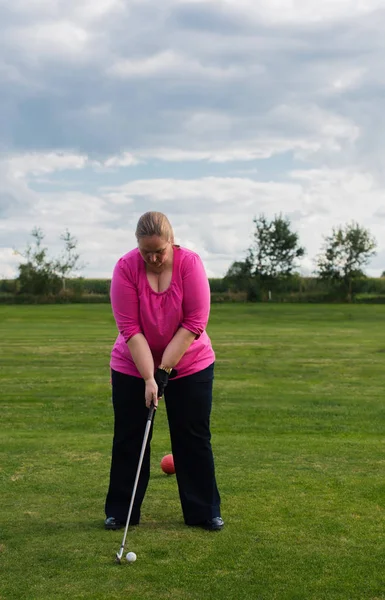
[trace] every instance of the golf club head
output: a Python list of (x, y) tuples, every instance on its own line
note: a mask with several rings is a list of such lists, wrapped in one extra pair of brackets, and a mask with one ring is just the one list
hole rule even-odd
[(118, 552), (117, 551), (115, 561), (117, 564), (121, 564), (121, 559), (123, 554), (123, 550)]

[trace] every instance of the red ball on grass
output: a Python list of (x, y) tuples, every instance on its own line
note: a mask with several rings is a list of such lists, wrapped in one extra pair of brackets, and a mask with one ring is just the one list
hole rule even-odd
[(162, 458), (160, 465), (164, 473), (169, 474), (167, 475), (175, 474), (175, 468), (174, 464), (173, 455), (172, 454), (168, 454)]

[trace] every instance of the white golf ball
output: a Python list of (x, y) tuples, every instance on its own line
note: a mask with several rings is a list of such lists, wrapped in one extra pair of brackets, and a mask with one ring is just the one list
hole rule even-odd
[(129, 562), (135, 562), (137, 558), (136, 554), (133, 552), (128, 552), (126, 556), (126, 560)]

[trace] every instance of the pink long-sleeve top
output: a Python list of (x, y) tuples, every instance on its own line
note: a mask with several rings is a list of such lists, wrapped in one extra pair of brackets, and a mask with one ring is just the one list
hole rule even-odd
[(142, 333), (147, 341), (153, 356), (155, 369), (159, 366), (165, 349), (180, 327), (184, 328), (196, 334), (196, 338), (175, 367), (177, 371), (177, 378), (189, 375), (206, 368), (214, 362), (215, 356), (206, 328), (210, 310), (210, 292), (209, 283), (201, 259), (195, 252), (178, 246), (174, 246), (173, 272), (170, 286), (164, 292), (155, 292), (151, 287), (148, 280), (144, 261), (137, 248), (120, 258), (114, 269), (110, 292), (112, 309), (119, 333), (112, 350), (110, 365), (112, 369), (130, 375), (141, 377), (132, 358), (127, 342), (136, 334)]

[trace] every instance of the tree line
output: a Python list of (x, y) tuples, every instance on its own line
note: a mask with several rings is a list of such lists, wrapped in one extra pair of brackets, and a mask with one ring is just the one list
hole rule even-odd
[[(235, 290), (246, 291), (249, 300), (257, 300), (279, 282), (288, 281), (297, 273), (299, 259), (305, 256), (306, 250), (301, 246), (298, 233), (294, 232), (289, 219), (280, 214), (269, 220), (264, 214), (253, 219), (254, 229), (252, 242), (243, 261), (234, 261), (224, 277)], [(365, 278), (364, 268), (376, 253), (377, 242), (369, 230), (354, 222), (333, 228), (330, 235), (324, 237), (324, 244), (316, 258), (314, 273), (315, 278), (322, 282), (326, 282), (346, 300), (352, 300), (354, 291), (354, 282)]]
[[(232, 262), (223, 279), (209, 280), (213, 287), (242, 296), (244, 300), (253, 301), (271, 299), (271, 293), (293, 289), (298, 285), (304, 289), (304, 277), (299, 284), (298, 261), (306, 255), (306, 250), (300, 243), (299, 235), (293, 229), (289, 218), (280, 214), (271, 219), (262, 214), (253, 219), (252, 241), (245, 253), (245, 259)], [(43, 244), (44, 234), (41, 229), (36, 227), (31, 231), (32, 241), (23, 252), (15, 251), (21, 258), (13, 291), (20, 296), (73, 298), (82, 296), (85, 287), (83, 278), (74, 276), (86, 265), (80, 261), (80, 255), (77, 249), (78, 241), (67, 229), (60, 237), (64, 244), (61, 254), (54, 259), (49, 256), (48, 248)], [(364, 269), (376, 253), (377, 243), (370, 231), (356, 222), (352, 222), (333, 228), (330, 235), (324, 237), (324, 243), (315, 260), (315, 268), (311, 279), (322, 284), (330, 291), (335, 299), (351, 301), (354, 297), (356, 284), (366, 278)], [(105, 287), (104, 295), (108, 295), (108, 286)]]

